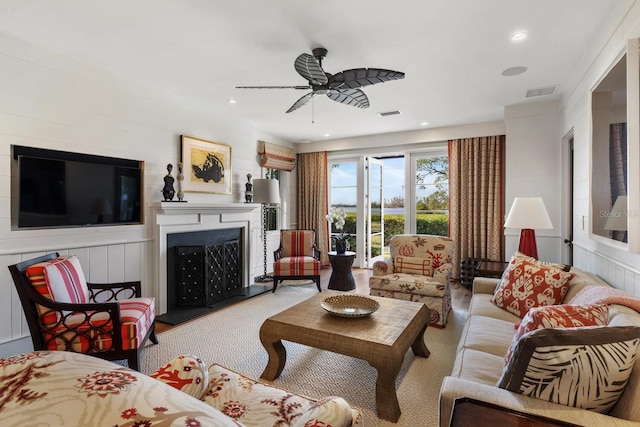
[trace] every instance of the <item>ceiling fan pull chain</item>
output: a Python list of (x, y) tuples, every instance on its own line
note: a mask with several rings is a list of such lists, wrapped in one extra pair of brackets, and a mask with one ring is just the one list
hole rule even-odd
[(312, 97), (311, 102), (312, 100), (312, 124), (315, 124), (315, 97)]

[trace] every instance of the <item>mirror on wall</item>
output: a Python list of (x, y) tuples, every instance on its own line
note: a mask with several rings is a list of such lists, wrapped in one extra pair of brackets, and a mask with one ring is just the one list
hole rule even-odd
[(591, 93), (592, 130), (591, 137), (591, 178), (592, 234), (624, 244), (628, 243), (628, 217), (627, 213), (628, 177), (628, 155), (627, 142), (628, 138), (627, 113), (627, 57), (625, 53), (609, 71)]

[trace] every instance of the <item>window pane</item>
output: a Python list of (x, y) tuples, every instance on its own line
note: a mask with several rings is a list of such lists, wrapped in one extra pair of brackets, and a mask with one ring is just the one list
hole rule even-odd
[[(342, 208), (346, 213), (345, 224), (343, 230), (338, 230), (332, 222), (331, 226), (331, 235), (334, 237), (343, 233), (352, 235), (349, 239), (350, 246), (350, 250), (356, 251), (356, 214), (357, 192), (357, 162), (347, 161), (348, 162), (336, 163), (331, 164), (330, 175), (330, 208)], [(335, 251), (335, 242), (332, 238), (331, 248)]]
[(447, 156), (425, 156), (416, 159), (415, 169), (416, 171), (415, 184), (416, 233), (448, 236), (448, 199), (449, 195), (448, 176), (448, 160)]

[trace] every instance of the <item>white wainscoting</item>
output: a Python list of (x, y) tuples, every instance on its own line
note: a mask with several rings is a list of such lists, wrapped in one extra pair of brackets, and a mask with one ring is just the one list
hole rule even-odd
[(633, 295), (640, 296), (640, 272), (639, 270), (624, 264), (610, 257), (600, 253), (583, 247), (578, 244), (574, 243), (573, 250), (573, 265), (581, 269), (593, 273), (600, 277), (614, 287), (625, 291)]

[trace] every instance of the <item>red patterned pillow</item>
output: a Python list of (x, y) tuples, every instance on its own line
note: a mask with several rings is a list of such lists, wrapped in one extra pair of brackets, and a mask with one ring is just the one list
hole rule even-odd
[(604, 326), (608, 324), (608, 316), (609, 310), (607, 305), (601, 305), (597, 304), (589, 305), (570, 305), (564, 304), (539, 307), (535, 307), (529, 310), (520, 323), (518, 328), (513, 338), (509, 349), (505, 357), (505, 365), (508, 364), (516, 345), (522, 336), (531, 331), (543, 328), (571, 328), (589, 326)]
[(513, 256), (503, 275), (501, 281), (497, 287), (491, 300), (495, 305), (508, 311), (520, 317), (524, 317), (528, 310), (534, 307), (560, 304), (567, 292), (571, 280), (576, 274), (532, 263), (519, 257)]
[(396, 273), (417, 274), (427, 276), (433, 276), (432, 259), (429, 257), (425, 258), (397, 256), (394, 261), (394, 270)]

